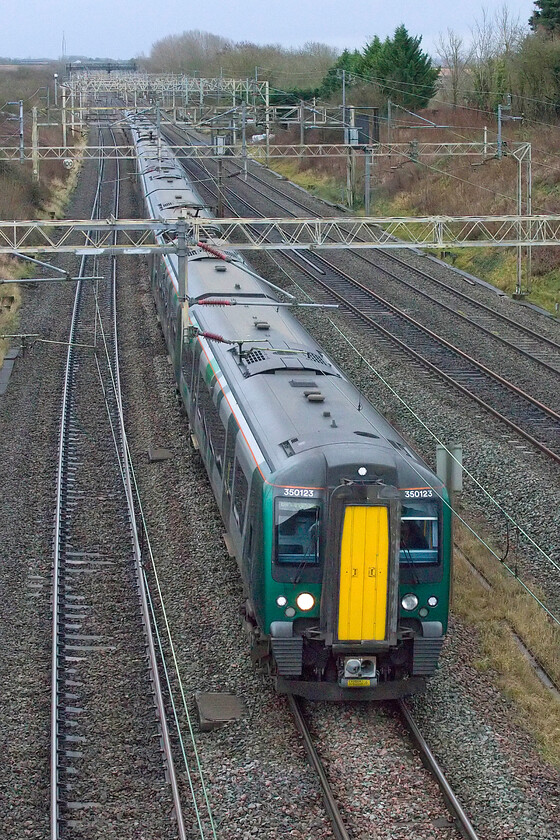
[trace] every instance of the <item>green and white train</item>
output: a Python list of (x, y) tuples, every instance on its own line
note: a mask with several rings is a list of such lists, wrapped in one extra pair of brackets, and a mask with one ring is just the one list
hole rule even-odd
[[(238, 253), (218, 239), (188, 246), (189, 309), (187, 338), (181, 342), (181, 309), (178, 296), (178, 260), (174, 254), (157, 256), (152, 265), (152, 289), (182, 399), (242, 576), (245, 598), (245, 624), (250, 636), (252, 658), (272, 673), (278, 691), (316, 699), (387, 699), (420, 691), (436, 667), (447, 627), (452, 546), (450, 509), (446, 492), (440, 480), (348, 379), (285, 307), (264, 306), (277, 300), (270, 286), (257, 277)], [(209, 214), (179, 163), (147, 120), (131, 115), (130, 127), (139, 158), (139, 177), (149, 217), (164, 220)], [(161, 244), (170, 244), (162, 232)]]

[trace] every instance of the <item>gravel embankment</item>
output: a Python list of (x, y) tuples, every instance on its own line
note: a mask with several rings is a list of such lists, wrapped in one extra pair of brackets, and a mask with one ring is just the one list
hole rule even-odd
[[(190, 712), (194, 712), (193, 693), (200, 690), (233, 691), (243, 699), (246, 709), (243, 719), (208, 734), (194, 730), (219, 838), (273, 840), (284, 835), (306, 840), (330, 837), (317, 785), (290, 720), (286, 704), (252, 668), (239, 614), (242, 592), (235, 562), (228, 557), (221, 539), (222, 527), (205, 474), (190, 452), (186, 424), (175, 403), (173, 378), (143, 269), (130, 259), (120, 289), (122, 371), (128, 433)], [(2, 764), (0, 783), (9, 796), (0, 805), (0, 816), (7, 837), (44, 837), (46, 833), (48, 778), (49, 587), (54, 461), (62, 355), (40, 346), (17, 364), (6, 396), (0, 399), (0, 450), (5, 476), (1, 515), (8, 535), (0, 550), (0, 584), (11, 608), (0, 613), (0, 635), (7, 653), (0, 664), (4, 697), (0, 713), (0, 732), (10, 760)], [(483, 840), (553, 840), (557, 835), (558, 776), (538, 756), (533, 742), (517, 721), (515, 708), (495, 690), (491, 673), (482, 674), (473, 666), (481, 654), (472, 631), (454, 620), (440, 669), (424, 697), (414, 700), (414, 710)], [(311, 712), (334, 778), (349, 796), (344, 802), (358, 837), (442, 839), (451, 836), (438, 800), (428, 796), (433, 785), (410, 764), (399, 740), (399, 726), (386, 712), (350, 704), (336, 707), (319, 705)], [(387, 346), (366, 341), (337, 315), (366, 355), (446, 441), (462, 441), (467, 465), (550, 550), (559, 551), (557, 504), (550, 496), (557, 472), (527, 447), (512, 449), (508, 434), (494, 429), (488, 419), (426, 377), (394, 360)], [(368, 377), (322, 315), (310, 314), (304, 319), (334, 358), (363, 383), (364, 391), (430, 459), (435, 444), (378, 380)], [(34, 292), (22, 311), (22, 326), (65, 339), (60, 307), (70, 308), (71, 291), (58, 287)], [(500, 519), (467, 485), (468, 505), (489, 517), (498, 535), (503, 533)], [(156, 446), (170, 448), (171, 460), (149, 464), (146, 450)], [(180, 771), (184, 803), (188, 802), (185, 772)], [(266, 269), (271, 280), (285, 282), (280, 273)], [(187, 808), (187, 829), (196, 823), (194, 814)], [(553, 581), (547, 579), (553, 597), (560, 598)]]
[[(0, 736), (4, 758), (0, 765), (0, 822), (5, 837), (43, 839), (48, 833), (49, 785), (49, 751), (52, 527), (53, 527), (58, 428), (61, 396), (61, 380), (66, 353), (64, 345), (38, 343), (16, 362), (7, 391), (0, 399), (0, 455), (2, 490), (0, 505), (2, 536), (0, 543), (0, 589), (2, 596), (0, 615), (0, 638), (2, 646), (0, 661), (1, 702), (0, 707)], [(25, 290), (20, 322), (20, 332), (38, 334), (53, 341), (66, 342), (74, 292), (74, 284), (46, 283)], [(86, 163), (83, 176), (84, 188), (77, 193), (68, 212), (75, 218), (88, 218), (94, 164)], [(77, 260), (66, 258), (56, 264), (75, 272)]]
[[(556, 813), (554, 799), (558, 789), (557, 773), (539, 757), (534, 743), (517, 718), (516, 708), (495, 690), (491, 672), (482, 676), (473, 665), (481, 655), (474, 632), (455, 621), (443, 657), (442, 668), (424, 696), (414, 703), (430, 742), (433, 736), (438, 756), (459, 792), (482, 837), (517, 838), (555, 838)], [(529, 445), (517, 440), (467, 400), (456, 395), (419, 369), (395, 360), (389, 344), (367, 340), (340, 313), (332, 318), (347, 332), (366, 357), (444, 442), (462, 442), (466, 467), (544, 549), (557, 557), (560, 545), (557, 495), (557, 469), (543, 457), (534, 453)], [(433, 463), (435, 441), (376, 377), (363, 371), (354, 352), (338, 337), (324, 315), (308, 314), (302, 319), (332, 356), (357, 380), (367, 395)], [(505, 544), (504, 516), (495, 510), (484, 494), (466, 477), (463, 504), (468, 512), (485, 519), (498, 544)], [(522, 572), (539, 580), (554, 606), (559, 604), (558, 584), (550, 569), (521, 541), (519, 554)], [(554, 335), (556, 326), (547, 318), (507, 302), (521, 322), (525, 320)], [(270, 265), (270, 260), (252, 255), (252, 264), (278, 285), (286, 282), (286, 275)], [(340, 728), (333, 735), (335, 747), (344, 743), (344, 720), (349, 712), (345, 709)], [(474, 294), (490, 302), (501, 301), (493, 293), (476, 287)], [(446, 719), (440, 740), (436, 737), (440, 719)]]

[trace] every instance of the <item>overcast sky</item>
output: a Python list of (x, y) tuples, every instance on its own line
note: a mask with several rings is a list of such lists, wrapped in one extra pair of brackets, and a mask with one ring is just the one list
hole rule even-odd
[[(450, 28), (469, 39), (473, 19), (481, 17), (482, 5), (491, 13), (504, 5), (504, 0), (489, 0), (473, 3), (449, 0), (328, 0), (171, 0), (0, 0), (0, 57), (19, 58), (41, 57), (58, 58), (62, 55), (62, 41), (64, 32), (67, 54), (125, 59), (149, 53), (153, 42), (168, 35), (198, 28), (236, 41), (247, 40), (258, 44), (279, 43), (286, 47), (302, 45), (309, 41), (323, 42), (337, 48), (360, 48), (376, 34), (383, 38), (403, 22), (411, 35), (421, 35), (424, 49), (434, 55), (438, 33)], [(508, 0), (507, 7), (525, 25), (534, 7), (532, 0)]]

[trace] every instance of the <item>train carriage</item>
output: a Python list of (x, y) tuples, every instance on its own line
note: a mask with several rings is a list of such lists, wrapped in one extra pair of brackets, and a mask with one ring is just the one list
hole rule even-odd
[[(238, 252), (218, 241), (190, 246), (188, 261), (189, 295), (188, 328), (182, 337), (176, 257), (168, 254), (153, 261), (152, 286), (165, 338), (174, 363), (179, 392), (203, 460), (243, 579), (246, 601), (244, 609), (253, 658), (273, 674), (278, 690), (314, 699), (391, 698), (422, 690), (426, 678), (435, 670), (447, 625), (451, 548), (451, 518), (445, 487), (406, 442), (360, 393), (293, 316), (278, 301), (268, 284), (253, 273)], [(130, 126), (138, 150), (140, 179), (150, 217), (168, 219), (187, 214), (210, 214), (174, 157), (154, 135), (153, 126), (134, 118)]]

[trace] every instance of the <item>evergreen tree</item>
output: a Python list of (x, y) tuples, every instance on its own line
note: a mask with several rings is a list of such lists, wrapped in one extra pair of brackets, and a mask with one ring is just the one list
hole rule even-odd
[(364, 76), (375, 76), (379, 60), (384, 47), (384, 45), (378, 36), (375, 36), (374, 38), (364, 49), (361, 61), (361, 70)]
[(542, 29), (551, 34), (556, 34), (560, 33), (560, 0), (535, 0), (534, 4), (537, 8), (529, 19), (529, 25), (534, 32)]
[(345, 49), (336, 62), (329, 70), (324, 78), (318, 91), (317, 95), (324, 98), (328, 97), (342, 88), (342, 70), (347, 71), (346, 82), (348, 86), (354, 82), (353, 75), (360, 72), (362, 57), (358, 50), (351, 52)]
[(421, 37), (411, 37), (403, 24), (395, 30), (393, 39), (387, 38), (382, 44), (377, 37), (364, 51), (363, 73), (375, 80), (382, 94), (396, 103), (418, 109), (425, 107), (435, 94), (439, 68), (433, 66), (430, 57), (420, 49)]

